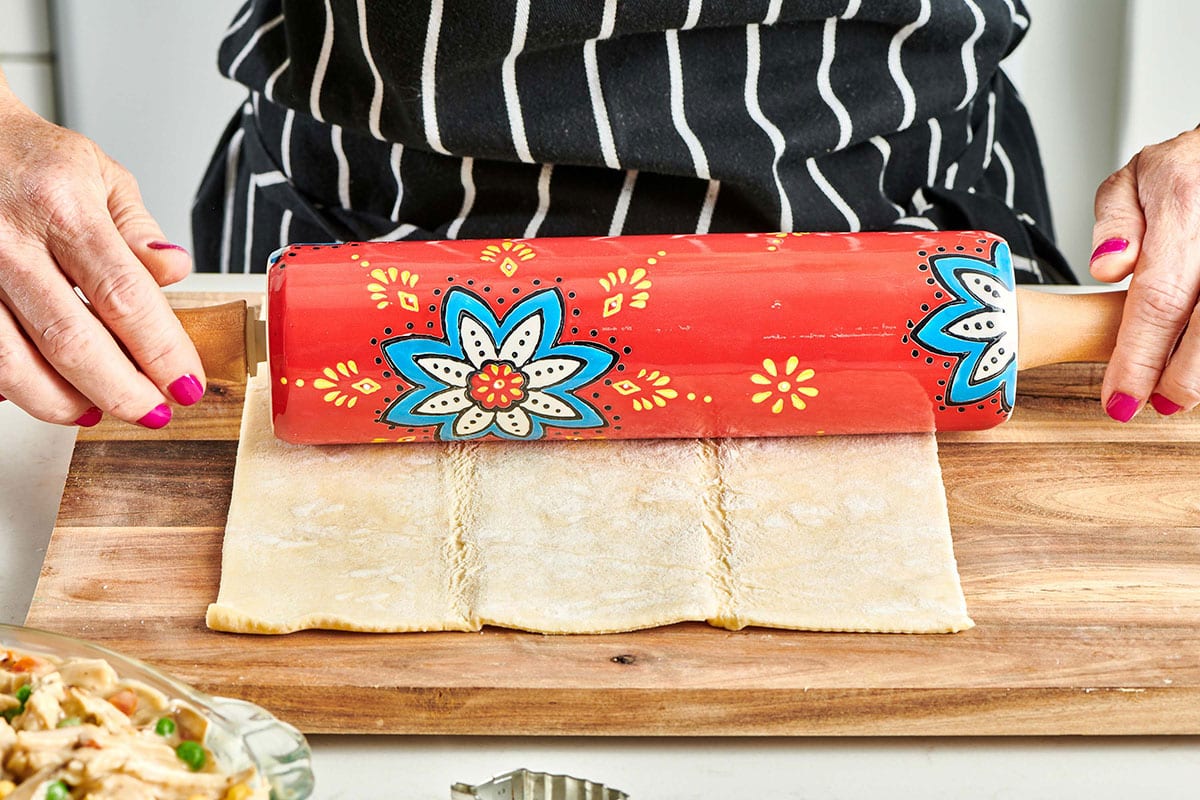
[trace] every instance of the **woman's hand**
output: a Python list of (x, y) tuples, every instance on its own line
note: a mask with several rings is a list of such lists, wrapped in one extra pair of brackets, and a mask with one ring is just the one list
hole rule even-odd
[(88, 139), (47, 122), (22, 105), (8, 89), (0, 73), (0, 394), (39, 419), (60, 424), (95, 425), (104, 413), (152, 428), (162, 427), (172, 418), (167, 396), (184, 405), (196, 402), (204, 393), (204, 376), (199, 356), (158, 288), (178, 280), (190, 272), (190, 256), (180, 247), (170, 244), (144, 207), (134, 178)]
[(1104, 181), (1096, 194), (1091, 274), (1100, 281), (1114, 282), (1133, 274), (1115, 349), (1105, 375), (1101, 398), (1109, 417), (1127, 422), (1147, 400), (1162, 415), (1194, 408), (1200, 401), (1200, 214), (1200, 130), (1186, 132), (1166, 142), (1142, 149), (1127, 165)]

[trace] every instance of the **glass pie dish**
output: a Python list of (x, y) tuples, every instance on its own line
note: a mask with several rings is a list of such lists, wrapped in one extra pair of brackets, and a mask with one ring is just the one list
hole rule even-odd
[(266, 792), (274, 800), (306, 800), (312, 796), (311, 751), (302, 733), (255, 705), (244, 701), (207, 695), (143, 662), (100, 646), (59, 634), (26, 627), (0, 624), (0, 656), (44, 658), (57, 666), (72, 659), (98, 659), (107, 663), (121, 680), (163, 695), (173, 713), (202, 721), (199, 743), (212, 757), (214, 766), (225, 774), (242, 776), (251, 783), (257, 797)]

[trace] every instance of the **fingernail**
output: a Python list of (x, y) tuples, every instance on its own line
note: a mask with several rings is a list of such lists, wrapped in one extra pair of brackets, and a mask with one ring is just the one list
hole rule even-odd
[(1110, 254), (1122, 252), (1127, 249), (1129, 242), (1126, 238), (1113, 237), (1103, 241), (1093, 252), (1090, 258), (1089, 264), (1101, 257)]
[(187, 253), (187, 249), (177, 244), (166, 241), (158, 240), (147, 243), (147, 247), (154, 250), (166, 250), (168, 249), (181, 251)]
[(1127, 422), (1136, 414), (1140, 403), (1134, 398), (1126, 394), (1117, 392), (1113, 394), (1106, 405), (1105, 409), (1107, 414), (1113, 419), (1122, 423)]
[(169, 384), (168, 389), (172, 397), (180, 404), (186, 406), (194, 404), (202, 398), (204, 393), (204, 388), (195, 376), (189, 374), (181, 377)]
[(1172, 401), (1157, 393), (1153, 393), (1149, 400), (1151, 404), (1158, 413), (1164, 416), (1169, 416), (1182, 410), (1182, 406)]
[(172, 414), (170, 407), (164, 403), (157, 406), (140, 419), (138, 423), (146, 428), (155, 429), (160, 429), (167, 425), (171, 420)]
[(0, 402), (2, 402), (6, 400), (6, 398), (2, 395), (0, 395)]
[(103, 416), (101, 410), (96, 407), (91, 407), (82, 415), (76, 420), (74, 424), (81, 427), (92, 427), (98, 424), (101, 420)]

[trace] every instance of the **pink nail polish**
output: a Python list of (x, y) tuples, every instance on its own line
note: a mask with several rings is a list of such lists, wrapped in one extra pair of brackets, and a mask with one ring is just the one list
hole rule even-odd
[(197, 402), (203, 397), (204, 391), (203, 387), (195, 376), (189, 374), (181, 377), (169, 384), (168, 389), (172, 397), (181, 405), (188, 406)]
[(1127, 239), (1116, 237), (1105, 240), (1095, 248), (1090, 258), (1089, 264), (1101, 257), (1110, 254), (1122, 252), (1127, 249), (1129, 242)]
[(158, 240), (147, 243), (147, 247), (154, 250), (166, 250), (168, 249), (181, 251), (187, 253), (187, 249), (177, 244), (165, 241)]
[(146, 428), (155, 429), (160, 429), (167, 425), (171, 420), (172, 414), (170, 407), (164, 403), (157, 406), (137, 421), (138, 423)]
[(1182, 410), (1182, 406), (1172, 401), (1157, 393), (1153, 393), (1150, 398), (1150, 403), (1158, 413), (1164, 416), (1169, 416)]
[(1127, 422), (1137, 413), (1139, 406), (1139, 402), (1134, 398), (1126, 394), (1117, 392), (1113, 394), (1106, 405), (1105, 410), (1108, 415), (1113, 419), (1122, 423)]
[(103, 416), (101, 410), (96, 407), (91, 407), (75, 421), (75, 425), (81, 427), (92, 427), (98, 424), (101, 420)]

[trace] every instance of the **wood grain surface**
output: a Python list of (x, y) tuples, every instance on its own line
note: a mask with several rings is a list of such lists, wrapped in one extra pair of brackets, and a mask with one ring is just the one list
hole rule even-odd
[(1106, 421), (1097, 402), (1101, 365), (1048, 366), (1022, 374), (1014, 420), (989, 432), (939, 436), (955, 545), (969, 608), (978, 627), (956, 635), (823, 634), (754, 629), (732, 632), (692, 623), (627, 634), (553, 637), (491, 629), (482, 632), (377, 635), (314, 631), (274, 637), (214, 633), (204, 628), (204, 610), (217, 593), (222, 533), (232, 479), (243, 387), (235, 383), (213, 385), (206, 400), (157, 433), (109, 423), (81, 433), (27, 623), (96, 641), (150, 661), (205, 690), (255, 701), (308, 732), (644, 735), (924, 735), (1200, 733), (1200, 413), (1164, 419), (1146, 411), (1125, 426)]

